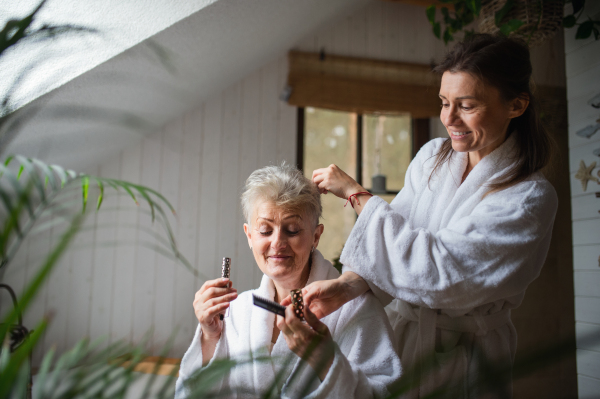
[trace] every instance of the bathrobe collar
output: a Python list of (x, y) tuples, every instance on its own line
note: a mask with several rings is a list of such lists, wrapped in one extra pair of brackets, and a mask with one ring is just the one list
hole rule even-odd
[(456, 191), (447, 207), (443, 218), (440, 224), (442, 228), (448, 225), (450, 218), (457, 214), (456, 210), (468, 201), (472, 203), (473, 195), (478, 195), (483, 196), (487, 190), (485, 187), (486, 183), (492, 181), (503, 174), (507, 169), (514, 165), (515, 160), (516, 133), (512, 133), (499, 147), (483, 158), (480, 161), (473, 169), (461, 185), (461, 181), (468, 164), (468, 152), (454, 152), (448, 163), (454, 183), (456, 186)]
[[(275, 321), (275, 314), (253, 305), (252, 310), (250, 337), (250, 343), (253, 354), (265, 354), (266, 349), (271, 345), (272, 331), (272, 327)], [(331, 272), (331, 267), (329, 262), (325, 260), (321, 253), (316, 249), (312, 255), (312, 264), (307, 283), (307, 285), (315, 281), (326, 280)], [(273, 281), (267, 275), (263, 275), (259, 288), (255, 291), (257, 295), (261, 296), (267, 299), (273, 300), (275, 296), (275, 287)], [(260, 372), (262, 367), (254, 367), (254, 377), (255, 386), (266, 386), (265, 380), (270, 379)], [(281, 333), (277, 340), (277, 345), (283, 338)]]

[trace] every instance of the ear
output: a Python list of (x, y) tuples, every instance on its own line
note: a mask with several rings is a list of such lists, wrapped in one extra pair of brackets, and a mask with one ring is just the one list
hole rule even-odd
[(313, 247), (316, 248), (317, 248), (321, 236), (324, 230), (324, 226), (323, 224), (319, 224), (316, 228), (314, 233), (313, 242)]
[(529, 105), (530, 101), (529, 95), (523, 92), (520, 96), (514, 99), (510, 102), (509, 115), (510, 119), (516, 118), (522, 115), (525, 111)]
[(246, 223), (244, 223), (244, 232), (246, 235), (248, 240), (248, 244), (250, 248), (252, 247), (251, 234), (251, 226)]

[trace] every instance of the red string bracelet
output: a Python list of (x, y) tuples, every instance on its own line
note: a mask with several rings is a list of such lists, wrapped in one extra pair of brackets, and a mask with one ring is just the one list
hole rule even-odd
[(370, 196), (372, 196), (374, 195), (368, 192), (358, 192), (354, 194), (352, 194), (348, 197), (347, 201), (344, 206), (345, 207), (348, 203), (349, 202), (354, 209), (353, 201), (352, 203), (352, 198), (353, 196), (356, 201), (359, 206), (360, 204), (359, 200), (357, 196), (362, 194), (366, 194)]

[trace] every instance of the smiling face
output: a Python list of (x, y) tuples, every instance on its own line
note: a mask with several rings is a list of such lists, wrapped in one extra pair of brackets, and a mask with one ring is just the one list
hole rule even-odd
[(312, 247), (316, 248), (323, 230), (323, 225), (314, 226), (314, 222), (306, 215), (301, 212), (296, 212), (276, 206), (272, 203), (263, 201), (256, 204), (251, 217), (251, 225), (244, 223), (244, 229), (256, 261), (261, 271), (273, 280), (279, 286), (288, 289), (301, 288), (306, 283), (310, 271), (308, 267)]
[(507, 102), (502, 98), (498, 89), (489, 85), (485, 85), (481, 80), (465, 72), (452, 73), (447, 71), (442, 76), (441, 86), (439, 95), (442, 101), (442, 107), (440, 118), (452, 140), (452, 148), (458, 152), (469, 152), (469, 163), (473, 166), (503, 143), (507, 136), (507, 130), (511, 119), (522, 115), (528, 104), (528, 100), (519, 98)]

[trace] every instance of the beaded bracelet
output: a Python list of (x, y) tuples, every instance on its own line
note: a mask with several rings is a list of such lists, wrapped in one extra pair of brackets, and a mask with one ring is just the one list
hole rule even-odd
[(344, 206), (345, 208), (348, 203), (349, 202), (354, 209), (353, 201), (352, 203), (352, 198), (353, 196), (359, 206), (360, 204), (359, 200), (357, 196), (359, 195), (366, 194), (370, 196), (372, 196), (374, 195), (370, 193), (365, 191), (366, 192), (358, 192), (354, 194), (352, 194), (348, 197), (347, 201)]

